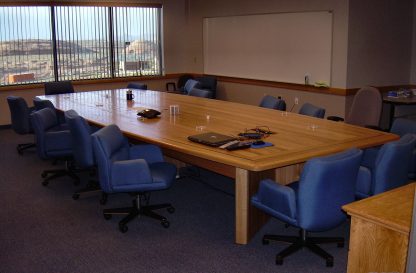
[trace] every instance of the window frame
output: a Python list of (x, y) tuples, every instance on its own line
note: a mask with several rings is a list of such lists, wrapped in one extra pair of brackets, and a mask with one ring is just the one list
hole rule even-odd
[[(108, 53), (110, 57), (110, 76), (106, 78), (76, 79), (71, 81), (82, 83), (92, 83), (90, 84), (109, 82), (120, 82), (137, 79), (158, 79), (165, 78), (164, 66), (163, 31), (163, 5), (158, 3), (133, 3), (129, 2), (125, 3), (111, 2), (78, 2), (74, 1), (68, 2), (43, 1), (37, 2), (32, 2), (20, 1), (18, 2), (1, 2), (0, 7), (51, 7), (50, 11), (51, 17), (54, 11), (53, 7), (97, 7), (120, 8), (128, 7), (137, 8), (158, 8), (157, 17), (157, 27), (156, 32), (158, 35), (158, 66), (159, 74), (147, 75), (139, 75), (131, 76), (127, 75), (121, 76), (116, 73), (116, 64), (113, 32), (115, 27), (112, 16), (113, 10), (109, 9), (107, 21), (110, 34), (109, 35), (109, 43), (110, 45)], [(4, 88), (23, 89), (28, 89), (43, 85), (46, 81), (9, 84), (0, 85), (0, 90)], [(51, 53), (53, 56), (54, 81), (58, 81), (59, 77), (58, 56), (56, 46), (57, 41), (55, 36), (53, 36)], [(51, 31), (57, 26), (52, 24), (54, 18), (51, 18)]]

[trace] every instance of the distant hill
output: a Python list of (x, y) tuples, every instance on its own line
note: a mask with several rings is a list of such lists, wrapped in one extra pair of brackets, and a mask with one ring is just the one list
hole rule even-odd
[[(0, 50), (3, 56), (18, 55), (31, 55), (52, 54), (52, 45), (51, 41), (47, 40), (34, 40), (24, 40), (22, 41), (18, 40), (14, 40), (10, 41), (0, 42)], [(61, 52), (91, 53), (96, 52), (92, 49), (87, 47), (83, 47), (75, 43), (70, 42), (66, 41), (58, 41)], [(91, 42), (88, 43), (91, 44)]]

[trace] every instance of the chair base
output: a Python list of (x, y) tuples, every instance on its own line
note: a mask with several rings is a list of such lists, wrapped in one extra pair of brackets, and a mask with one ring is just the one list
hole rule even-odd
[(326, 267), (332, 267), (334, 262), (334, 257), (320, 247), (316, 244), (331, 243), (337, 243), (337, 247), (344, 247), (344, 238), (340, 237), (316, 237), (312, 238), (306, 236), (306, 231), (301, 228), (299, 236), (292, 236), (270, 235), (268, 234), (263, 236), (263, 244), (269, 244), (269, 241), (287, 242), (292, 244), (288, 247), (283, 250), (276, 255), (276, 265), (283, 265), (283, 259), (288, 256), (305, 247), (314, 253), (326, 260)]
[(47, 186), (48, 185), (50, 180), (61, 177), (66, 176), (67, 176), (71, 177), (74, 181), (74, 185), (79, 185), (80, 183), (80, 179), (76, 174), (69, 170), (65, 169), (58, 169), (56, 170), (46, 170), (42, 172), (41, 177), (45, 179), (43, 180), (42, 184), (43, 186)]
[(18, 153), (18, 154), (22, 155), (24, 150), (31, 148), (36, 147), (36, 144), (34, 143), (24, 143), (22, 144), (18, 144), (16, 148)]
[(149, 217), (160, 221), (163, 227), (168, 228), (170, 224), (167, 218), (156, 213), (153, 211), (158, 209), (167, 208), (168, 213), (173, 213), (175, 209), (170, 203), (167, 203), (155, 205), (148, 205), (144, 206), (138, 205), (140, 202), (140, 198), (139, 196), (133, 201), (133, 205), (130, 207), (116, 208), (108, 209), (104, 209), (103, 212), (104, 218), (107, 220), (111, 219), (113, 214), (127, 214), (119, 223), (119, 228), (120, 232), (124, 233), (128, 231), (127, 223), (137, 217), (141, 215)]
[(100, 204), (102, 204), (102, 205), (106, 204), (107, 198), (107, 194), (104, 192), (102, 190), (98, 182), (94, 180), (90, 180), (85, 188), (75, 191), (72, 197), (74, 200), (78, 200), (79, 199), (81, 195), (95, 193), (101, 193)]

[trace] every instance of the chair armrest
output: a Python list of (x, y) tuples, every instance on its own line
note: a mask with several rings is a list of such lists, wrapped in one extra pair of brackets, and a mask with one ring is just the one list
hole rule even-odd
[(343, 120), (345, 119), (337, 116), (329, 116), (328, 115), (327, 120), (337, 121), (337, 122), (341, 121), (345, 121)]
[(160, 162), (164, 162), (164, 160), (163, 155), (161, 150), (158, 146), (149, 144), (142, 144), (138, 145), (135, 145), (129, 148), (129, 158), (132, 159), (143, 159), (149, 164)]
[(116, 161), (112, 164), (111, 175), (112, 183), (115, 190), (122, 188), (132, 190), (139, 190), (134, 186), (138, 184), (152, 183), (153, 181), (147, 162), (143, 159), (135, 159), (133, 160)]
[(292, 219), (296, 217), (296, 195), (294, 190), (290, 187), (281, 185), (270, 179), (267, 179), (260, 182), (259, 190), (257, 196), (259, 202), (271, 209)]

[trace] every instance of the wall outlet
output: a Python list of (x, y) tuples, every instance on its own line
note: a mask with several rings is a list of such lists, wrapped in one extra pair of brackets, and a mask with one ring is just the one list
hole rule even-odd
[(299, 98), (297, 97), (295, 97), (294, 100), (295, 105), (298, 105), (299, 103)]

